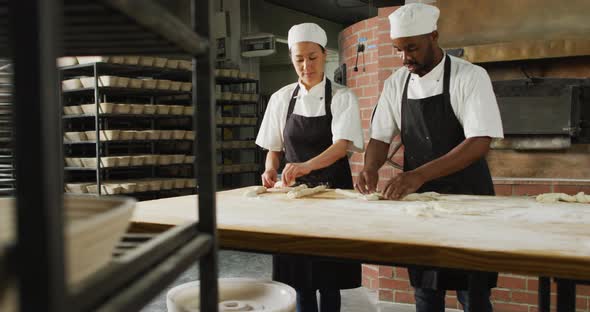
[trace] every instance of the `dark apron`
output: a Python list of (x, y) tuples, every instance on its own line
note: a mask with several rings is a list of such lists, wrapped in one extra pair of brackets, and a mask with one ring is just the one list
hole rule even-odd
[[(323, 288), (342, 289), (361, 287), (361, 264), (315, 260), (311, 257), (303, 256), (290, 256), (278, 255), (273, 257), (273, 279), (287, 284), (297, 289), (318, 289)], [(287, 163), (295, 163), (304, 162), (320, 154), (332, 145), (332, 133), (331, 128), (332, 120), (331, 107), (332, 93), (331, 82), (326, 79), (325, 90), (325, 116), (308, 117), (292, 114), (299, 89), (299, 84), (295, 89), (289, 105), (286, 124), (284, 129), (285, 159)], [(328, 184), (333, 188), (352, 189), (353, 185), (350, 167), (346, 156), (328, 167), (313, 171), (308, 175), (297, 179), (297, 183), (304, 183), (309, 185)]]
[[(449, 89), (451, 60), (447, 54), (444, 67), (443, 93), (423, 99), (407, 99), (407, 91), (410, 75), (408, 75), (403, 91), (401, 113), (402, 119), (401, 136), (404, 147), (404, 171), (412, 170), (446, 154), (465, 140), (464, 130), (456, 116), (451, 105)], [(493, 184), (487, 163), (485, 158), (481, 158), (466, 168), (448, 176), (442, 177), (425, 183), (417, 192), (433, 192), (453, 194), (494, 195)], [(470, 272), (462, 270), (418, 267), (409, 267), (411, 285), (419, 288), (442, 289), (448, 290), (452, 289), (467, 290), (469, 285), (469, 279), (474, 280), (474, 275), (477, 275), (478, 284), (487, 283), (488, 288), (495, 287), (497, 279), (497, 273), (485, 272)]]

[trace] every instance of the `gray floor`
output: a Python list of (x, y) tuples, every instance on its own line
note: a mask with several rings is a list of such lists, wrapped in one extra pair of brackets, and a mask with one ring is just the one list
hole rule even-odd
[[(227, 251), (219, 251), (219, 273), (220, 277), (245, 277), (267, 279), (271, 279), (271, 266), (272, 268), (271, 256), (241, 252)], [(383, 303), (378, 302), (375, 293), (364, 288), (359, 288), (355, 289), (342, 291), (342, 312), (411, 312), (415, 311), (414, 307), (410, 305)], [(198, 279), (198, 265), (195, 265), (181, 275), (178, 279), (142, 310), (142, 312), (166, 312), (166, 292), (171, 288), (177, 285)]]

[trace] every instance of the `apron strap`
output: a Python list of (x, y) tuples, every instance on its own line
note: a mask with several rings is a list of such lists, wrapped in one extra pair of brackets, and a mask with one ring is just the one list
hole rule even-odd
[[(326, 116), (327, 116), (332, 120), (331, 106), (332, 100), (332, 89), (331, 82), (330, 80), (326, 78), (325, 91), (325, 110)], [(292, 115), (297, 98), (297, 97), (300, 87), (299, 83), (294, 90), (292, 95), (290, 101), (287, 114), (287, 120)]]
[(451, 62), (450, 58), (448, 54), (446, 54), (445, 57), (444, 71), (443, 82), (443, 93), (445, 100), (447, 104), (451, 102), (450, 99), (450, 82), (451, 66)]
[[(405, 108), (407, 100), (407, 93), (409, 82), (411, 77), (411, 73), (409, 71), (408, 74), (404, 87), (402, 94), (401, 105), (400, 111), (401, 111), (400, 119), (400, 123), (399, 127), (400, 133), (401, 134), (401, 130), (403, 125), (403, 117), (405, 114)], [(403, 135), (399, 135), (401, 136), (400, 137), (402, 144), (404, 144)]]
[(326, 78), (325, 91), (325, 111), (327, 117), (328, 115), (330, 122), (332, 119), (331, 107), (332, 97), (332, 89), (331, 82), (330, 80)]
[(296, 88), (295, 88), (290, 100), (289, 107), (288, 106), (287, 121), (293, 112), (294, 108), (297, 98), (298, 93), (301, 85), (297, 84)]

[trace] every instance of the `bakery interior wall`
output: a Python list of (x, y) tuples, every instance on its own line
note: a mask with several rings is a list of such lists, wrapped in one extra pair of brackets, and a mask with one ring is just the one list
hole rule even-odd
[[(243, 71), (254, 72), (259, 79), (259, 86), (261, 97), (267, 101), (271, 94), (286, 85), (297, 81), (297, 77), (290, 60), (287, 44), (287, 36), (289, 28), (295, 24), (306, 22), (315, 22), (325, 29), (328, 37), (328, 57), (326, 67), (326, 74), (332, 80), (334, 70), (339, 66), (338, 51), (338, 36), (344, 25), (286, 8), (261, 0), (215, 0), (213, 10), (219, 15), (225, 15), (226, 33), (226, 59), (222, 62), (218, 62), (218, 66), (238, 67)], [(269, 56), (249, 58), (241, 57), (240, 38), (251, 33), (271, 33), (278, 39), (276, 43), (276, 52)], [(190, 0), (158, 0), (161, 4), (188, 24), (190, 20)], [(240, 135), (246, 138), (256, 137), (256, 129), (241, 129)], [(250, 181), (241, 181), (245, 184)]]
[[(331, 77), (334, 69), (338, 66), (337, 53), (333, 53), (338, 49), (338, 34), (343, 29), (343, 25), (276, 5), (262, 0), (250, 0), (251, 24), (252, 32), (257, 32), (272, 33), (279, 40), (276, 44), (277, 50), (275, 54), (259, 58), (260, 65), (261, 89), (262, 96), (269, 96), (276, 91), (286, 85), (297, 81), (297, 77), (290, 60), (288, 48), (286, 43), (288, 31), (292, 25), (307, 22), (313, 22), (319, 25), (326, 31), (328, 38), (327, 48), (329, 53), (329, 57), (326, 72), (329, 77)], [(247, 25), (247, 1), (243, 1), (244, 6), (243, 11), (243, 15), (244, 25)]]
[[(590, 2), (577, 0), (562, 2), (544, 0), (540, 1), (489, 1), (445, 0), (441, 1), (405, 1), (434, 3), (442, 10), (438, 28), (441, 34), (441, 45), (446, 48), (463, 48), (464, 58), (485, 68), (494, 81), (525, 79), (527, 75), (540, 78), (590, 78), (589, 24), (585, 21), (590, 12)], [(509, 149), (493, 149), (488, 155), (497, 195), (532, 195), (545, 192), (590, 193), (590, 144), (575, 141), (568, 149), (534, 151)], [(347, 86), (353, 89), (360, 101), (361, 116), (365, 133), (385, 80), (403, 64), (400, 59), (393, 51), (389, 37), (389, 24), (387, 16), (398, 7), (380, 8), (377, 17), (365, 20), (345, 28), (339, 35), (340, 61), (347, 66)], [(536, 311), (538, 281), (536, 277), (501, 273), (498, 287), (492, 291), (495, 311)], [(409, 284), (407, 271), (403, 268), (383, 266), (363, 265), (363, 285), (376, 291), (381, 302), (414, 303), (413, 291)], [(590, 287), (579, 286), (577, 290), (577, 311), (589, 311)], [(353, 70), (359, 41), (365, 45), (365, 62), (358, 66), (358, 71)], [(393, 168), (386, 166), (380, 170), (380, 185), (397, 173)], [(362, 167), (363, 155), (357, 153), (350, 159), (355, 176)], [(459, 308), (455, 293), (449, 292), (446, 305), (450, 308)], [(394, 159), (397, 163), (403, 163), (403, 148)], [(582, 103), (587, 111), (590, 103)]]

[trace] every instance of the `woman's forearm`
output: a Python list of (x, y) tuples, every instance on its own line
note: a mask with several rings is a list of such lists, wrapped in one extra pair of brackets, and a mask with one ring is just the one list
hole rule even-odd
[(331, 165), (340, 159), (346, 156), (349, 140), (338, 140), (320, 154), (317, 156), (307, 161), (306, 163), (310, 168), (312, 170), (316, 170), (321, 169), (327, 167)]
[(265, 171), (272, 170), (278, 170), (280, 162), (280, 159), (282, 155), (282, 152), (270, 151), (269, 150), (266, 157), (265, 166)]

